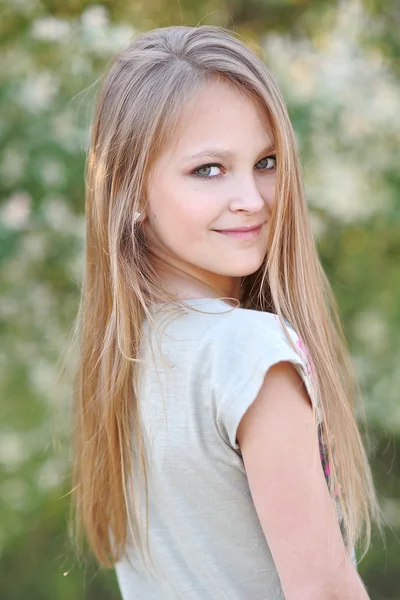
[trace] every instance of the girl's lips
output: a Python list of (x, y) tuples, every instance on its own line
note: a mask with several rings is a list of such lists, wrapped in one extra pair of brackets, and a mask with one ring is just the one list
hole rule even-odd
[(257, 237), (260, 233), (263, 225), (261, 225), (255, 228), (246, 230), (215, 230), (216, 232), (229, 237), (240, 239), (253, 239)]

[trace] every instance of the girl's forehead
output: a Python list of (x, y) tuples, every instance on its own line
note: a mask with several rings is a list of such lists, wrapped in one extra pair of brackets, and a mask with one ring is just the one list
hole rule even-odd
[(243, 126), (244, 121), (251, 122), (259, 135), (273, 142), (273, 138), (266, 108), (260, 100), (237, 88), (232, 84), (216, 81), (205, 86), (196, 93), (182, 106), (175, 123), (165, 141), (163, 152), (174, 152), (178, 150), (185, 154), (200, 144), (206, 147), (217, 145), (221, 141), (221, 134), (226, 134), (227, 138), (233, 139), (236, 131), (243, 130), (246, 136), (248, 131)]

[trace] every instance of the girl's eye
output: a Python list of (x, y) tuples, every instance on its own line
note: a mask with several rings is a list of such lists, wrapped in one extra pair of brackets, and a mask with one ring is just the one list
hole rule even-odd
[[(217, 164), (206, 164), (196, 169), (191, 173), (196, 176), (205, 179), (211, 179), (219, 176), (218, 172), (217, 174), (212, 174), (212, 169), (219, 169), (220, 171), (220, 166)], [(262, 171), (272, 171), (276, 166), (276, 155), (269, 155), (271, 156), (265, 157), (258, 162), (257, 165), (261, 165), (261, 168), (256, 169)], [(272, 160), (273, 162), (272, 166), (268, 166), (268, 161)]]
[[(259, 165), (262, 163), (263, 163), (262, 168), (257, 170), (268, 170), (266, 171), (273, 170), (276, 166), (276, 155), (270, 155), (272, 156), (265, 157), (258, 162), (257, 165)], [(269, 168), (266, 166), (268, 161), (269, 161), (271, 160), (274, 162), (273, 163), (272, 167), (269, 167)]]
[[(204, 178), (213, 178), (217, 176), (219, 174), (210, 176), (210, 171), (208, 170), (215, 168), (219, 169), (220, 167), (216, 164), (209, 164), (207, 165), (203, 165), (200, 167), (194, 170), (193, 173), (198, 176)], [(205, 174), (204, 171), (205, 171), (207, 172)]]

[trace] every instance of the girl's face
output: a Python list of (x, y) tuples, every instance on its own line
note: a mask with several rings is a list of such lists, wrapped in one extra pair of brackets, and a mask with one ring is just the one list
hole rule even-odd
[[(184, 109), (174, 138), (165, 148), (155, 163), (149, 187), (146, 217), (143, 224), (152, 256), (165, 282), (178, 296), (187, 297), (196, 289), (211, 288), (221, 295), (239, 297), (241, 278), (255, 272), (261, 265), (267, 250), (269, 215), (274, 201), (276, 177), (276, 161), (271, 137), (259, 108), (253, 101), (227, 83), (214, 82), (203, 88)], [(228, 234), (226, 230), (259, 226), (254, 232)]]

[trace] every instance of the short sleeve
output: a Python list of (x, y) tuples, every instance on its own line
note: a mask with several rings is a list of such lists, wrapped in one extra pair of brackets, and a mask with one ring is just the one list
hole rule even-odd
[(217, 429), (222, 439), (236, 451), (240, 449), (236, 437), (237, 429), (243, 416), (256, 397), (262, 385), (266, 373), (274, 364), (287, 360), (293, 364), (303, 381), (311, 402), (316, 408), (317, 418), (320, 422), (320, 414), (316, 403), (311, 366), (308, 353), (303, 342), (287, 322), (288, 331), (296, 349), (291, 348), (277, 314), (258, 312), (240, 308), (231, 312), (230, 319), (224, 322), (217, 335), (212, 373), (212, 406)]

